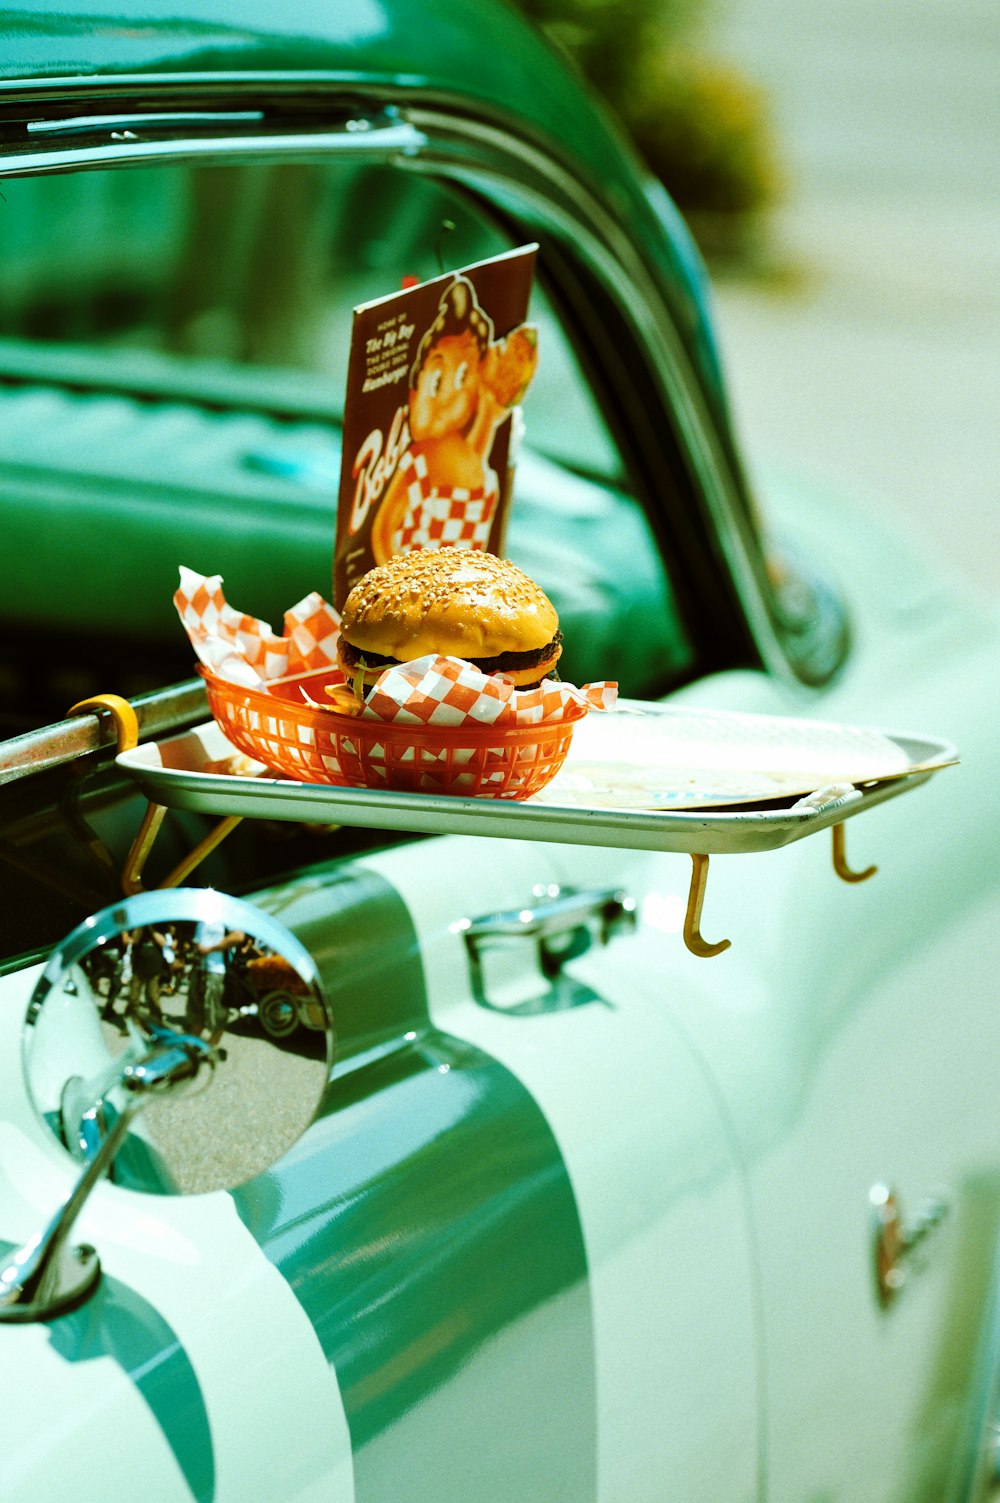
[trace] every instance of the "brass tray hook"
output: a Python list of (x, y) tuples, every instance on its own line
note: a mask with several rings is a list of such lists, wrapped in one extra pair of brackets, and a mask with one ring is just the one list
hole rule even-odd
[(854, 871), (849, 865), (846, 858), (844, 823), (841, 821), (833, 825), (832, 830), (833, 849), (832, 853), (835, 872), (845, 882), (855, 884), (866, 881), (878, 871), (877, 865), (871, 865), (861, 871)]
[(714, 944), (705, 941), (700, 932), (700, 922), (707, 881), (709, 856), (701, 853), (691, 853), (692, 875), (683, 929), (683, 936), (686, 947), (696, 956), (708, 958), (721, 953), (730, 947), (732, 941), (725, 939)]
[[(142, 872), (167, 811), (165, 806), (147, 801), (147, 807), (138, 832), (130, 848), (121, 873), (121, 884), (124, 895), (130, 896), (143, 890)], [(87, 713), (109, 712), (116, 726), (118, 754), (131, 750), (139, 744), (138, 720), (132, 705), (119, 695), (102, 693), (91, 696), (73, 705), (67, 713), (67, 717)], [(228, 816), (220, 821), (167, 876), (161, 884), (163, 888), (179, 886), (242, 820), (242, 816)]]

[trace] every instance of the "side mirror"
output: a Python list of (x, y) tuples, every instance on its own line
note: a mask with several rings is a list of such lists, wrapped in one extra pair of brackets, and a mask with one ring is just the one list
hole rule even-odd
[(29, 1002), (23, 1035), (23, 1063), (28, 1094), (42, 1122), (83, 1168), (69, 1197), (44, 1230), (12, 1256), (0, 1271), (0, 1321), (47, 1320), (85, 1301), (100, 1281), (100, 1261), (93, 1247), (70, 1245), (71, 1229), (92, 1188), (106, 1174), (119, 1185), (149, 1193), (196, 1193), (232, 1188), (264, 1172), (289, 1149), (315, 1118), (327, 1088), (333, 1063), (333, 1019), (311, 956), (284, 926), (252, 905), (212, 890), (178, 889), (139, 893), (99, 912), (71, 933), (53, 952)]

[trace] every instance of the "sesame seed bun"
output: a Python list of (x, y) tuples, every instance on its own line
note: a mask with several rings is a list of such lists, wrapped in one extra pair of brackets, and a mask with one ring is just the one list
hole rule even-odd
[(372, 681), (391, 662), (407, 662), (431, 653), (464, 658), (488, 672), (508, 672), (516, 683), (535, 683), (553, 668), (561, 652), (557, 613), (545, 593), (514, 564), (481, 550), (449, 548), (396, 555), (367, 573), (350, 591), (341, 616), (340, 662), (347, 676)]

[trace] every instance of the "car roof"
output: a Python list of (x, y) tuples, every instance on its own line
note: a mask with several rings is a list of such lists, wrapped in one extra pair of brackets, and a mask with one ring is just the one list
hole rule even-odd
[(529, 121), (554, 138), (578, 143), (582, 152), (614, 152), (619, 170), (622, 158), (577, 80), (545, 40), (502, 0), (281, 0), (151, 0), (102, 6), (99, 0), (22, 0), (0, 16), (0, 96), (14, 92), (18, 83), (60, 83), (77, 89), (96, 81), (169, 76), (194, 83), (218, 77), (320, 74), (329, 80), (379, 82), (432, 97), (459, 99)]

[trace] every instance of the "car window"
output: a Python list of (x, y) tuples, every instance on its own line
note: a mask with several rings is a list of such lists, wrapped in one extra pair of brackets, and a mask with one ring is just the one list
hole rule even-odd
[[(282, 164), (155, 168), (12, 180), (2, 211), (0, 334), (37, 343), (159, 352), (174, 358), (277, 372), (305, 372), (329, 378), (328, 409), (340, 415), (353, 306), (397, 289), (403, 276), (425, 277), (509, 249), (512, 242), (468, 202), (426, 179), (402, 176), (386, 167)], [(545, 329), (545, 356), (531, 400), (547, 417), (531, 438), (540, 451), (609, 476), (620, 473), (617, 453), (571, 357), (544, 290), (538, 287), (531, 314)]]
[[(73, 700), (102, 688), (130, 695), (191, 673), (190, 655), (170, 604), (179, 564), (223, 576), (231, 603), (271, 621), (310, 590), (329, 593), (340, 431), (352, 306), (396, 289), (405, 275), (424, 278), (511, 247), (510, 235), (477, 203), (430, 180), (384, 167), (284, 162), (213, 166), (170, 165), (10, 179), (0, 201), (0, 489), (8, 565), (4, 605), (6, 630), (0, 685), (7, 732), (59, 717)], [(561, 614), (567, 677), (618, 679), (628, 694), (658, 694), (691, 673), (692, 647), (676, 606), (672, 582), (621, 459), (547, 293), (544, 258), (531, 315), (540, 327), (541, 369), (525, 404), (527, 435), (518, 466), (507, 551), (548, 590)]]

